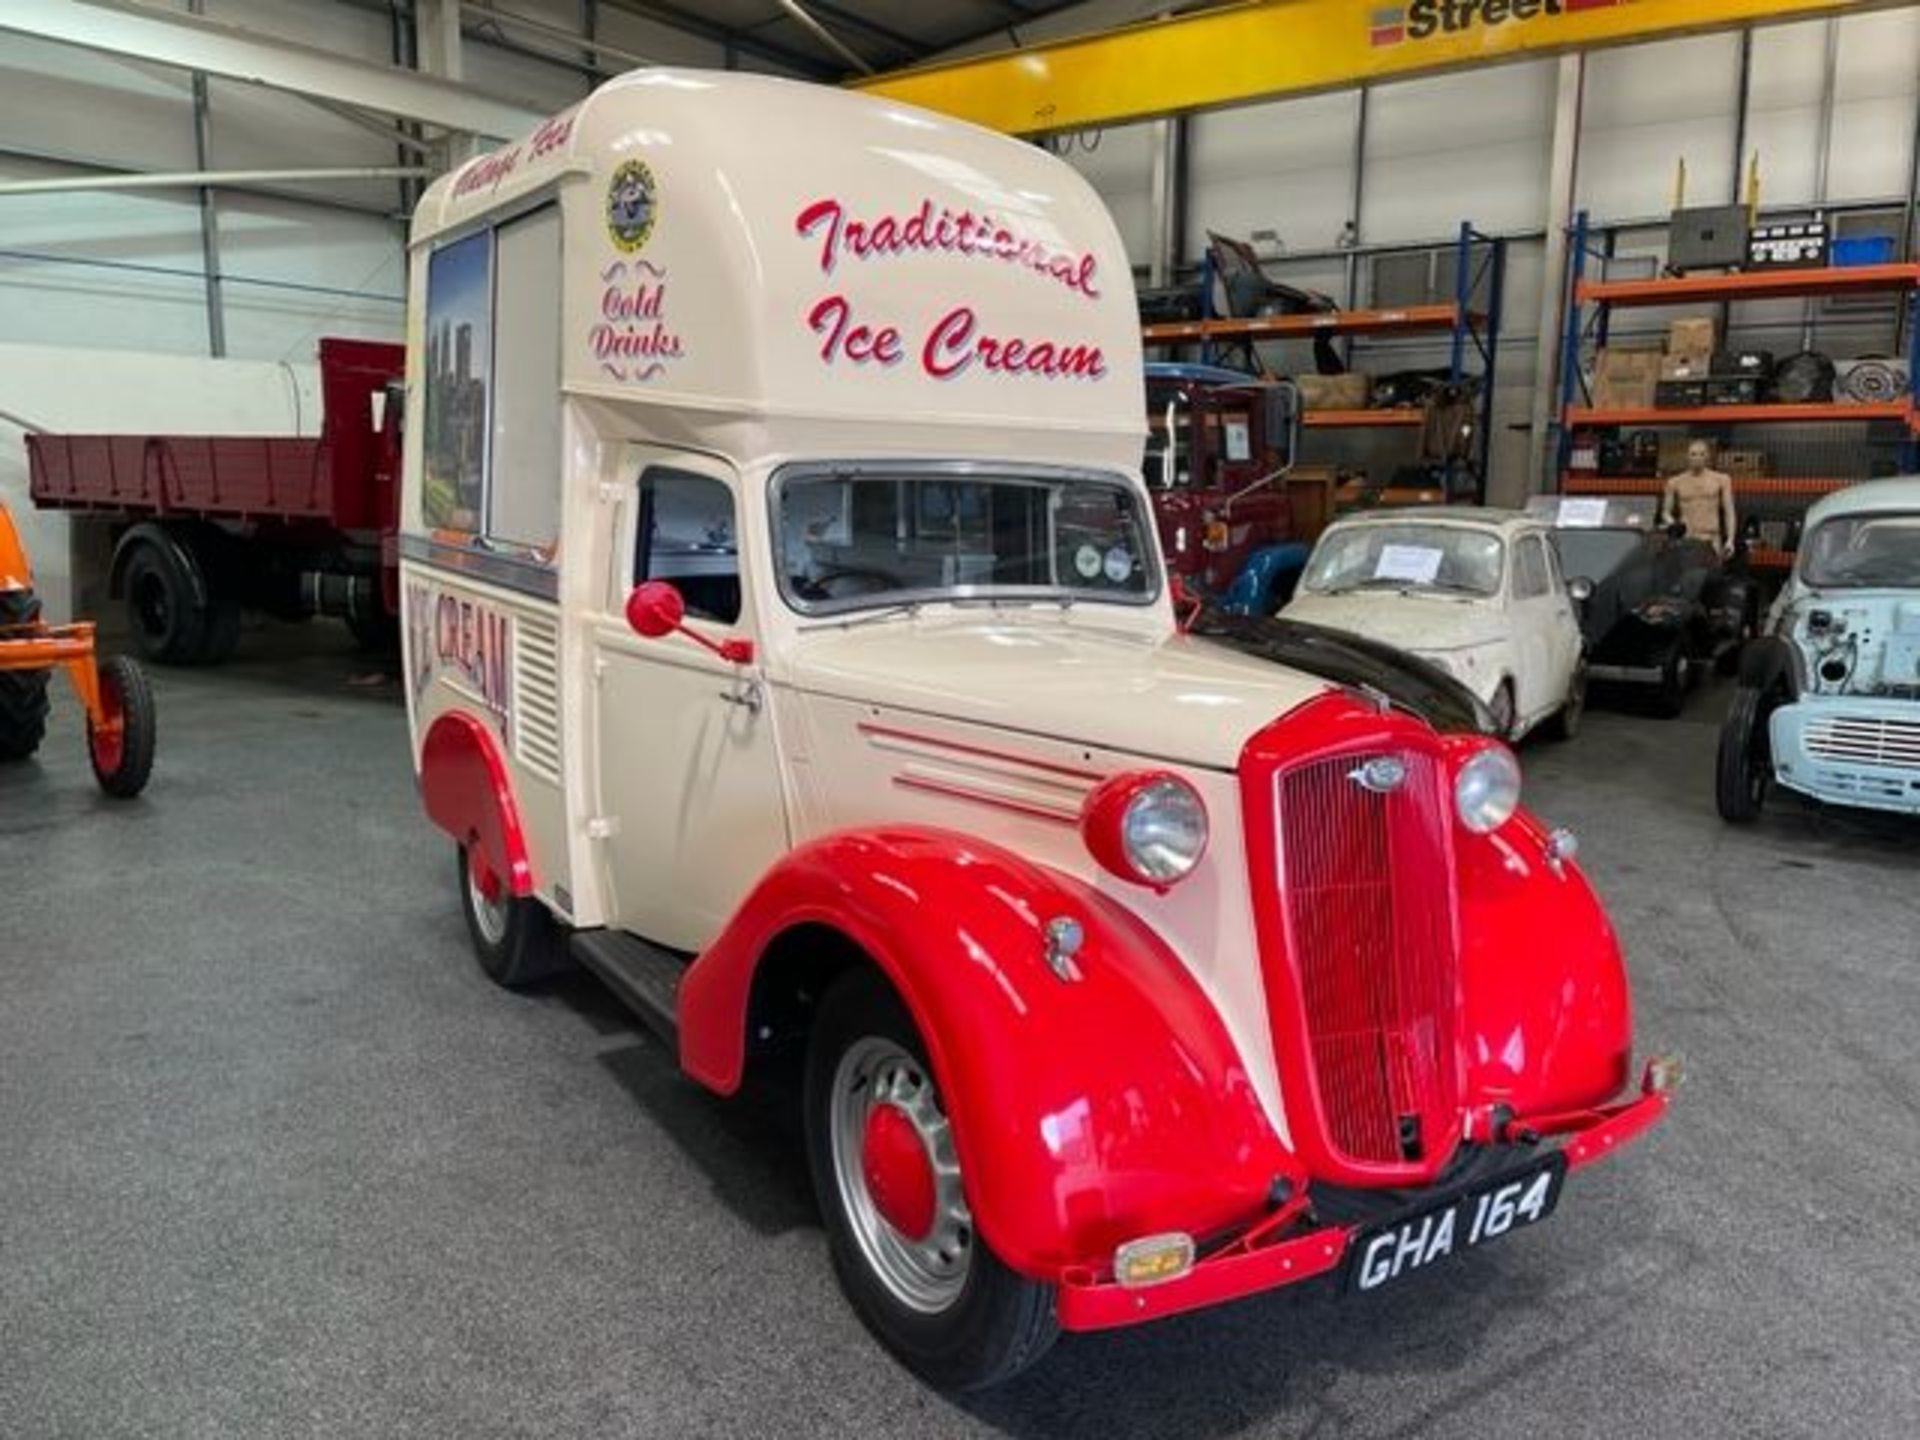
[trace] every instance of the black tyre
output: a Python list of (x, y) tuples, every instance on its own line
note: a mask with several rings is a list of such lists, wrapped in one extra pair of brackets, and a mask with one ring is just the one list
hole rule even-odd
[(533, 897), (517, 897), (502, 892), (489, 898), (464, 845), (457, 850), (459, 892), (469, 934), (479, 963), (488, 976), (504, 988), (516, 989), (559, 975), (573, 968), (566, 929), (554, 920), (543, 904)]
[(1568, 695), (1564, 703), (1547, 724), (1546, 729), (1548, 738), (1559, 741), (1571, 741), (1577, 737), (1584, 715), (1588, 682), (1585, 661), (1578, 665), (1570, 682)]
[(349, 616), (344, 620), (357, 645), (362, 651), (372, 654), (383, 654), (398, 651), (400, 640), (398, 621), (394, 616), (381, 612), (375, 614)]
[(920, 1038), (902, 1003), (876, 971), (849, 970), (827, 993), (808, 1041), (805, 1085), (806, 1141), (814, 1187), (827, 1227), (835, 1271), (854, 1309), (876, 1338), (925, 1381), (943, 1390), (977, 1389), (1004, 1381), (1038, 1361), (1059, 1334), (1052, 1288), (1016, 1274), (996, 1258), (973, 1227), (949, 1124)]
[(1494, 722), (1496, 735), (1503, 740), (1513, 739), (1517, 718), (1517, 704), (1513, 682), (1509, 680), (1502, 680), (1494, 695), (1490, 708)]
[(238, 600), (225, 596), (214, 596), (205, 614), (201, 642), (195, 658), (200, 664), (219, 664), (229, 659), (236, 650), (241, 634), (242, 608)]
[(1773, 776), (1768, 725), (1773, 707), (1765, 693), (1753, 686), (1737, 686), (1720, 734), (1716, 766), (1716, 805), (1722, 818), (1732, 824), (1750, 824), (1759, 817)]
[(129, 629), (143, 656), (157, 664), (190, 664), (199, 662), (206, 647), (208, 616), (186, 562), (156, 542), (139, 544), (127, 561), (124, 583)]
[(1675, 640), (1663, 658), (1661, 664), (1661, 675), (1650, 701), (1652, 712), (1659, 718), (1676, 718), (1682, 713), (1687, 695), (1692, 686), (1694, 666), (1683, 637)]
[(115, 655), (97, 666), (104, 725), (89, 725), (88, 743), (93, 772), (102, 791), (115, 799), (129, 799), (139, 794), (148, 783), (153, 765), (157, 734), (156, 709), (149, 681), (138, 663), (129, 657)]
[[(49, 670), (42, 669), (0, 670), (0, 762), (27, 759), (37, 751), (45, 735), (48, 710)], [(0, 627), (32, 624), (40, 616), (40, 605), (32, 590), (0, 590)], [(4, 644), (5, 636), (0, 634), (0, 644)]]

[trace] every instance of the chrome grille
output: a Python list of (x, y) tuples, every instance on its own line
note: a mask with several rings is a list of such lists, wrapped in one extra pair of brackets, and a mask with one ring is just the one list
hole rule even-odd
[(1808, 753), (1817, 759), (1920, 770), (1920, 719), (1836, 715), (1815, 717), (1806, 724), (1805, 743)]
[(1459, 1085), (1454, 1050), (1456, 970), (1445, 803), (1438, 763), (1430, 757), (1404, 753), (1390, 756), (1405, 768), (1401, 783), (1382, 794), (1360, 783), (1368, 763), (1381, 755), (1353, 754), (1311, 762), (1279, 775), (1275, 794), (1285, 912), (1303, 1000), (1324, 1125), (1332, 1145), (1354, 1161), (1389, 1164), (1419, 1160), (1452, 1131)]
[(560, 759), (558, 629), (553, 619), (521, 612), (514, 616), (512, 692), (513, 700), (512, 746), (516, 759), (531, 772), (554, 783), (559, 783)]

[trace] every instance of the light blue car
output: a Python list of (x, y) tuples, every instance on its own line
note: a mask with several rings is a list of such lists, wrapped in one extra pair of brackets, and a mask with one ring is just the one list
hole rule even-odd
[(1718, 809), (1727, 821), (1746, 824), (1757, 817), (1774, 782), (1824, 802), (1920, 815), (1920, 476), (1862, 483), (1825, 498), (1809, 510), (1793, 574), (1772, 609), (1766, 632), (1748, 645), (1741, 658), (1740, 682), (1721, 731), (1716, 782)]

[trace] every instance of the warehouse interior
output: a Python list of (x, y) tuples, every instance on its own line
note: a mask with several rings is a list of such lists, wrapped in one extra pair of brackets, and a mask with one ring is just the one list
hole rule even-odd
[[(34, 743), (9, 754), (0, 712), (0, 951), (15, 982), (0, 1022), (0, 1429), (11, 1435), (1908, 1435), (1920, 1410), (1919, 1252), (1898, 1198), (1920, 1178), (1920, 4), (1334, 5), (1327, 0), (39, 0), (0, 8), (0, 711), (26, 676)], [(1515, 755), (1508, 875), (1447, 912), (1460, 953), (1522, 877), (1600, 908), (1497, 921), (1533, 965), (1603, 944), (1624, 953), (1620, 983), (1568, 979), (1557, 1037), (1501, 1063), (1554, 1065), (1566, 1035), (1630, 1027), (1618, 1094), (1580, 1096), (1523, 1123), (1530, 1080), (1463, 1102), (1460, 1145), (1578, 1146), (1554, 1176), (1539, 1232), (1368, 1285), (1360, 1251), (1491, 1191), (1464, 1162), (1424, 1196), (1412, 1183), (1342, 1221), (1348, 1191), (1276, 1178), (1252, 1232), (1165, 1225), (1093, 1265), (1055, 1261), (1044, 1341), (974, 1375), (915, 1350), (848, 1278), (843, 1222), (824, 1204), (804, 1022), (833, 1016), (835, 964), (786, 963), (787, 1009), (754, 990), (747, 1041), (756, 1067), (737, 1094), (691, 1062), (693, 982), (659, 981), (638, 949), (583, 957), (558, 978), (513, 966), (527, 926), (564, 950), (595, 928), (593, 883), (478, 862), (492, 810), (463, 830), (433, 769), (439, 707), (486, 729), (467, 779), (510, 809), (514, 786), (528, 827), (706, 874), (746, 864), (735, 830), (689, 826), (687, 815), (745, 803), (740, 729), (712, 728), (678, 685), (699, 674), (738, 727), (778, 722), (776, 850), (803, 849), (824, 814), (918, 824), (886, 808), (948, 797), (989, 760), (1046, 773), (987, 777), (989, 805), (951, 824), (1023, 864), (1053, 866), (1049, 787), (1208, 769), (1188, 864), (1255, 865), (1255, 892), (1115, 870), (1091, 838), (1045, 963), (1063, 984), (1106, 911), (1151, 930), (1218, 902), (1207, 947), (1254, 951), (1262, 884), (1288, 891), (1286, 840), (1265, 875), (1218, 796), (1254, 794), (1198, 732), (1246, 700), (1246, 666), (1296, 667), (1344, 698), (1422, 723), (1449, 765), (1476, 744)], [(1084, 297), (1134, 428), (1119, 442), (1087, 384), (1049, 379), (1006, 461), (1083, 473), (1136, 457), (1121, 507), (1141, 556), (1100, 540), (1055, 614), (961, 588), (954, 621), (1042, 670), (940, 669), (939, 608), (850, 543), (824, 577), (873, 591), (755, 587), (749, 565), (832, 529), (791, 495), (903, 455), (903, 488), (932, 461), (902, 402), (908, 363), (842, 364), (814, 391), (781, 388), (805, 348), (742, 350), (731, 363), (747, 398), (683, 405), (644, 437), (746, 497), (679, 523), (620, 509), (587, 436), (616, 408), (558, 341), (491, 380), (559, 371), (536, 435), (616, 559), (610, 601), (571, 511), (549, 536), (436, 517), (431, 401), (469, 369), (438, 326), (436, 259), (544, 195), (530, 172), (554, 135), (594, 227), (569, 226), (551, 284), (510, 313), (508, 280), (489, 291), (497, 333), (630, 317), (596, 307), (605, 276), (634, 263), (633, 315), (660, 313), (670, 231), (693, 186), (668, 171), (706, 153), (638, 109), (593, 160), (586, 117), (634, 73), (775, 78), (890, 111), (926, 193), (1111, 216), (1111, 234), (1045, 230), (1045, 245), (1085, 246)], [(342, 452), (338, 422), (349, 360), (399, 522), (297, 512), (292, 538), (234, 591), (269, 517), (218, 506), (185, 546), (206, 617), (194, 638), (168, 585), (142, 610), (141, 539), (188, 516), (189, 460), (153, 460), (170, 436)], [(1694, 639), (1624, 658), (1562, 531), (1631, 526), (1655, 554), (1699, 540), (1688, 475), (1726, 481), (1709, 546), (1671, 593), (1622, 604), (1660, 636), (1686, 611)], [(1497, 593), (1408, 602), (1418, 614), (1369, 633), (1321, 558), (1333, 540), (1374, 526), (1374, 580), (1426, 583), (1421, 516), (1513, 554)], [(1041, 1295), (994, 1219), (973, 1134), (922, 1126), (929, 1205), (952, 1206), (981, 1264)], [(1305, 1156), (1279, 1020), (1202, 1114), (1181, 1112), (1202, 1155), (1223, 1114), (1281, 1105), (1287, 1146)], [(652, 808), (616, 815), (592, 778), (698, 729), (703, 766), (725, 752), (727, 781), (626, 790)], [(1162, 619), (1167, 680), (1129, 679), (1083, 646), (1111, 593)], [(816, 399), (839, 448), (763, 479), (725, 445)], [(740, 87), (707, 168), (781, 184), (739, 155), (811, 112)], [(1220, 1278), (1313, 1226), (1348, 1226), (1338, 1282)], [(775, 294), (794, 225), (771, 227), (679, 295)], [(914, 208), (835, 127), (801, 188)], [(1263, 546), (1272, 572), (1197, 557), (1270, 491), (1290, 497)], [(971, 475), (1012, 402), (952, 399), (953, 474)], [(647, 526), (690, 524), (730, 572), (646, 570)], [(832, 281), (928, 306), (940, 279), (863, 255)], [(1815, 536), (1884, 524), (1900, 549), (1853, 579)], [(1682, 213), (1740, 219), (1733, 260), (1679, 258)], [(681, 648), (672, 684), (645, 693), (602, 683), (620, 656)], [(1552, 662), (1519, 607), (1531, 544), (1566, 653)], [(869, 1114), (864, 1223), (904, 1228)], [(748, 940), (641, 937), (689, 976)], [(1072, 1022), (1068, 1052), (1155, 1050), (1090, 1011)], [(1431, 386), (1461, 389), (1468, 440), (1433, 454)], [(1560, 667), (1537, 701), (1517, 671), (1490, 688), (1460, 654)], [(936, 1034), (905, 1045), (956, 1110), (955, 1070)], [(1128, 746), (1170, 687), (1194, 731)], [(1112, 1142), (1110, 1205), (1163, 1152)], [(1790, 758), (1805, 701), (1861, 702)], [(1219, 462), (1224, 506), (1154, 509)], [(1334, 676), (1294, 629), (1369, 642)], [(1244, 263), (1281, 307), (1240, 308), (1221, 267)], [(504, 485), (514, 402), (496, 401), (488, 485)], [(502, 682), (480, 610), (447, 618), (498, 580)], [(1815, 394), (1790, 397), (1775, 362), (1816, 356)], [(1166, 1318), (1087, 1319), (1137, 1304), (1165, 1275)], [(525, 647), (537, 643), (555, 698), (527, 699)], [(1205, 1000), (1231, 1013), (1232, 982), (1190, 960)], [(1739, 356), (1780, 378), (1737, 389), (1719, 367)], [(832, 700), (872, 752), (834, 747)], [(1761, 257), (1817, 230), (1818, 260)], [(1044, 1032), (1011, 1022), (997, 1065)]]

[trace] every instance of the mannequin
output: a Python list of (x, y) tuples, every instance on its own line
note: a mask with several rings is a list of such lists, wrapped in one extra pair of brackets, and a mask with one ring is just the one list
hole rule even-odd
[(1670, 477), (1665, 486), (1659, 516), (1661, 525), (1681, 523), (1687, 538), (1710, 543), (1722, 556), (1731, 554), (1737, 527), (1732, 480), (1728, 474), (1707, 468), (1712, 454), (1708, 441), (1696, 440), (1689, 444), (1686, 469)]

